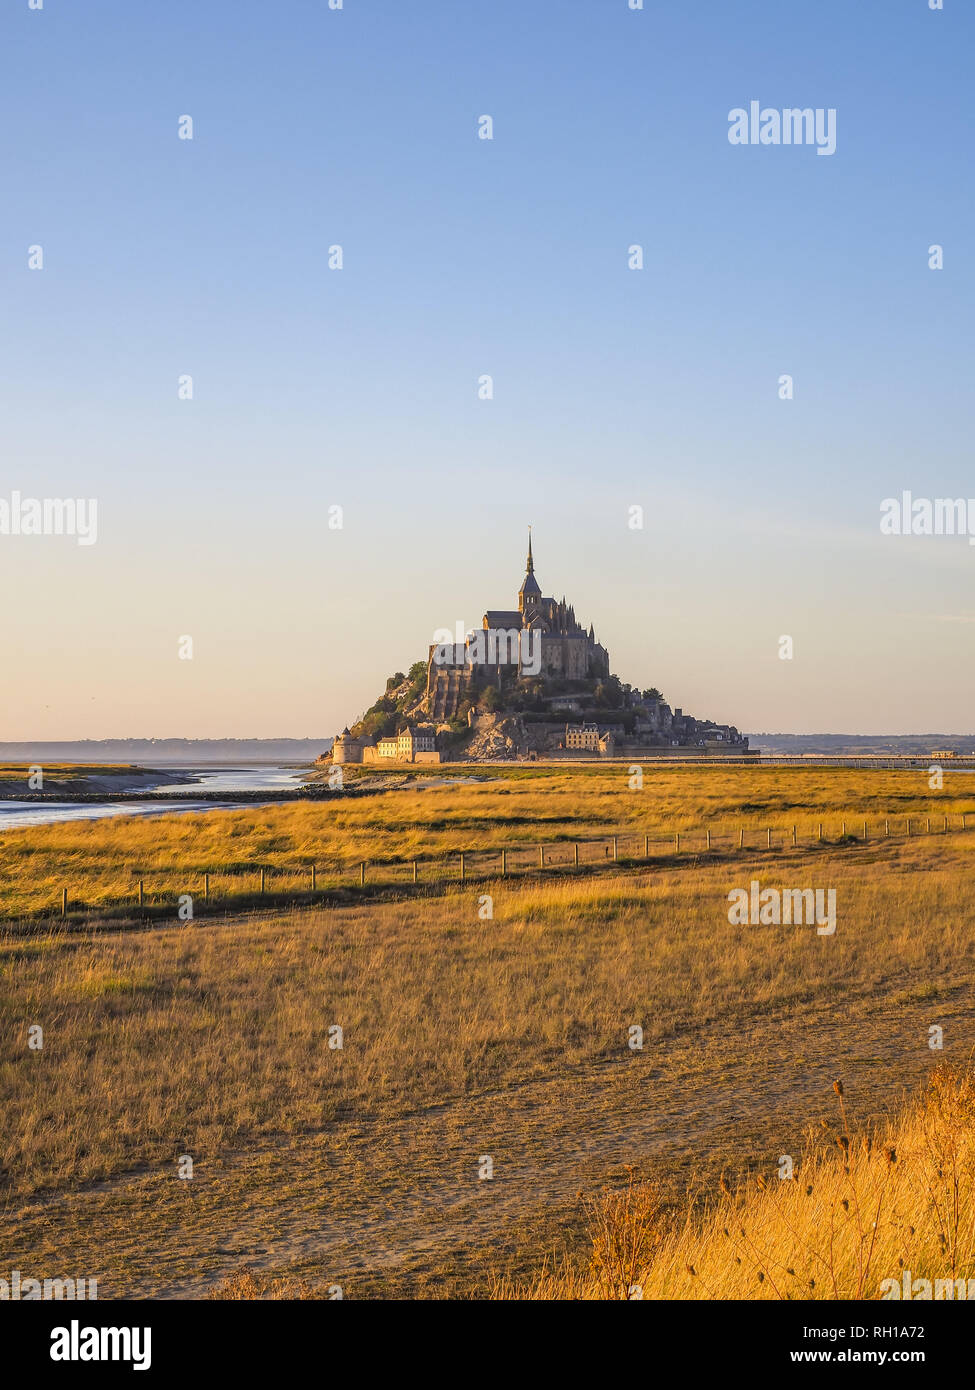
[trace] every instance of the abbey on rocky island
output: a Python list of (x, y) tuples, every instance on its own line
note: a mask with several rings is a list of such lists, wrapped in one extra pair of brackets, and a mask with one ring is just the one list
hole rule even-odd
[[(386, 693), (351, 730), (345, 729), (333, 742), (333, 762), (475, 760), (520, 757), (665, 756), (677, 749), (691, 755), (749, 755), (748, 741), (735, 727), (699, 720), (671, 708), (656, 689), (636, 690), (611, 674), (609, 652), (597, 639), (592, 624), (585, 629), (567, 599), (544, 596), (536, 576), (530, 535), (526, 569), (514, 608), (486, 610), (481, 623), (461, 640), (440, 640), (430, 645), (425, 665), (417, 663), (407, 676), (390, 677)], [(449, 633), (439, 631), (434, 637), (450, 639)]]

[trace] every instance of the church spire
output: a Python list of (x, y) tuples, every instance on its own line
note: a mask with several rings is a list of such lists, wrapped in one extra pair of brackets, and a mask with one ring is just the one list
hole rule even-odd
[(535, 609), (540, 604), (542, 596), (538, 583), (534, 576), (534, 565), (531, 542), (531, 528), (529, 528), (529, 548), (528, 552), (526, 574), (519, 592), (518, 606), (520, 612), (524, 613), (529, 609)]

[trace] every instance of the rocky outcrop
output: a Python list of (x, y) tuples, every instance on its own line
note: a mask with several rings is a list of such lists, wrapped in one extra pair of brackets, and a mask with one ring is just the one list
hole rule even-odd
[(472, 724), (472, 735), (464, 751), (464, 759), (472, 761), (491, 761), (514, 760), (527, 748), (529, 738), (525, 725), (517, 715), (496, 714), (477, 714)]

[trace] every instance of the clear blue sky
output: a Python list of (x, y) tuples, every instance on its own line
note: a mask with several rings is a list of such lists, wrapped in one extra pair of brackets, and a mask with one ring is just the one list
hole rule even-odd
[[(434, 630), (514, 601), (531, 521), (540, 583), (593, 621), (622, 679), (660, 686), (673, 704), (750, 729), (905, 732), (972, 728), (975, 551), (959, 538), (881, 538), (879, 502), (894, 493), (975, 497), (971, 455), (975, 6), (958, 0), (933, 13), (925, 0), (649, 0), (635, 13), (624, 0), (348, 0), (335, 12), (324, 1), (124, 0), (8, 0), (0, 13), (4, 147), (0, 257), (4, 330), (0, 342), (0, 494), (99, 498), (99, 543), (84, 549), (63, 538), (0, 537), (0, 642), (13, 671), (0, 691), (0, 737), (329, 735), (362, 711), (391, 671), (425, 655)], [(755, 99), (770, 107), (836, 107), (837, 151), (729, 145), (728, 112)], [(626, 528), (630, 504), (646, 507), (644, 531)], [(177, 400), (179, 374), (193, 374), (194, 401)], [(929, 244), (944, 245), (945, 270), (928, 270)], [(27, 247), (44, 246), (44, 271), (27, 270)], [(476, 399), (480, 374), (494, 376), (495, 400)], [(329, 504), (346, 511), (341, 533), (325, 528)], [(626, 268), (632, 242), (644, 246), (644, 271)], [(779, 635), (794, 636), (795, 660), (778, 660)], [(480, 115), (493, 116), (494, 141), (475, 138)], [(795, 400), (778, 400), (780, 374), (794, 376)], [(342, 244), (344, 269), (328, 271), (327, 247)], [(194, 636), (193, 662), (176, 658), (182, 634)], [(187, 113), (195, 139), (176, 138)]]

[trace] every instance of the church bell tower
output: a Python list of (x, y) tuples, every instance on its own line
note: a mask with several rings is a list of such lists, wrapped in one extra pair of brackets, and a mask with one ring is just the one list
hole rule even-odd
[(542, 596), (540, 588), (534, 576), (534, 567), (531, 536), (531, 528), (529, 528), (529, 539), (526, 574), (518, 595), (518, 609), (524, 615), (527, 611), (536, 608)]

